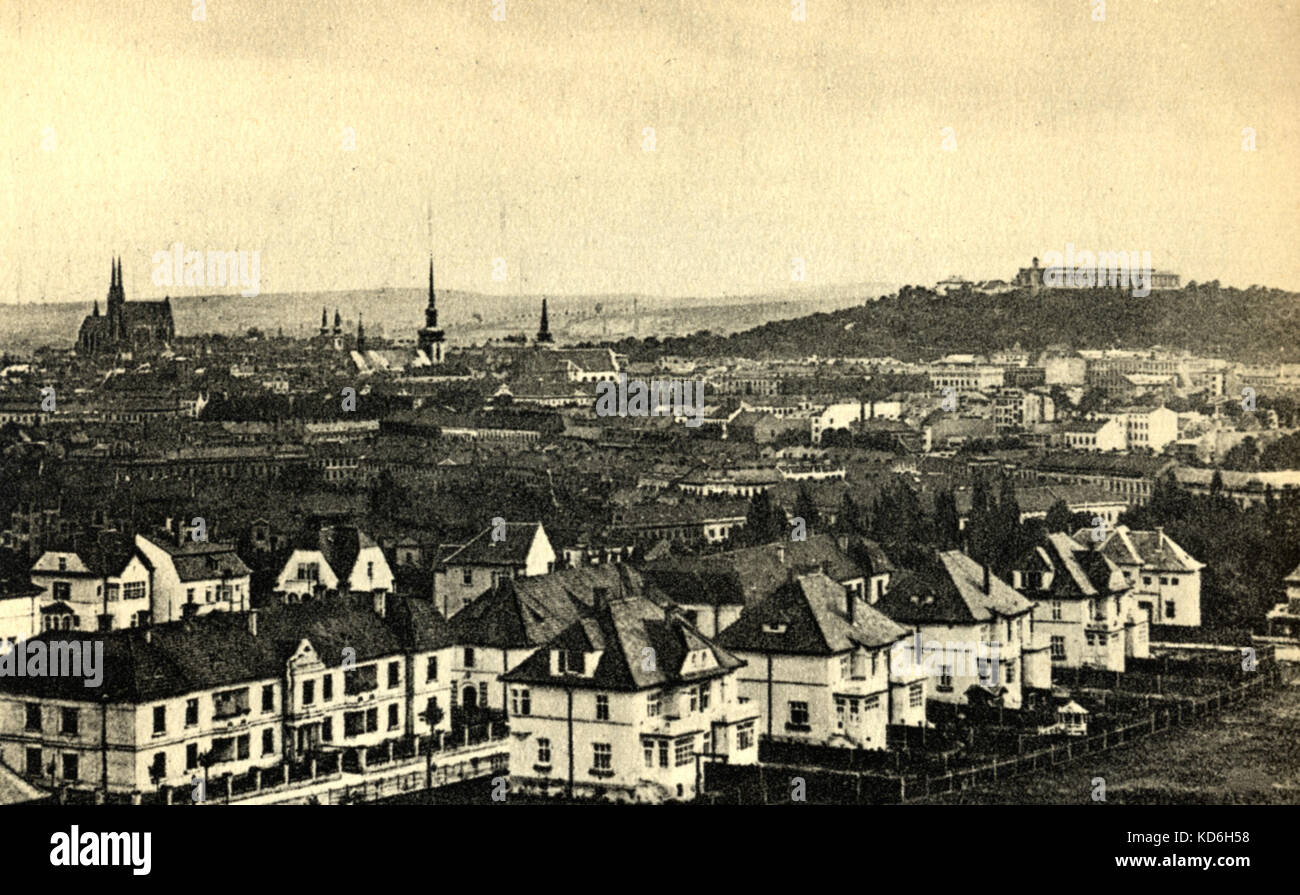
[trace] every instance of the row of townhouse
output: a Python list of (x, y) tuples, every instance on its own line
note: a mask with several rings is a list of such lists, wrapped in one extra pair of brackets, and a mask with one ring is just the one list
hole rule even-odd
[(92, 688), (82, 676), (0, 676), (0, 761), (37, 782), (112, 793), (134, 793), (162, 785), (191, 787), (196, 777), (241, 773), (348, 747), (371, 746), (448, 729), (451, 685), (446, 625), (428, 602), (380, 594), (347, 595), (238, 613), (215, 613), (150, 627), (89, 633), (48, 632), (37, 637), (48, 646), (79, 643), (81, 651), (102, 648), (102, 683)]

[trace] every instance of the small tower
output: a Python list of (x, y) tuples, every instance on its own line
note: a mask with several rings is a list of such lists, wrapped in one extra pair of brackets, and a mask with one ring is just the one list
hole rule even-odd
[(425, 326), (417, 332), (417, 346), (428, 358), (431, 364), (438, 365), (444, 361), (445, 335), (444, 331), (438, 327), (438, 315), (436, 305), (436, 294), (434, 280), (434, 267), (432, 258), (430, 259), (428, 297), (425, 313)]
[(550, 332), (549, 326), (547, 300), (543, 298), (542, 305), (540, 326), (535, 341), (539, 345), (551, 345), (554, 341), (553, 337)]
[(365, 334), (362, 314), (359, 311), (358, 318), (356, 341), (356, 351), (363, 354), (365, 350)]
[(336, 336), (342, 336), (342, 323), (339, 309), (336, 308), (336, 311), (334, 316), (333, 333)]
[(326, 338), (329, 334), (329, 328), (326, 308), (323, 305), (322, 310), (321, 322), (319, 331), (319, 335)]

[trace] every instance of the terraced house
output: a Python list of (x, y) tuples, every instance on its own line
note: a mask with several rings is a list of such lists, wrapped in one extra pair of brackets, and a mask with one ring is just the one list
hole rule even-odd
[(743, 662), (689, 625), (674, 609), (637, 594), (601, 595), (589, 614), (571, 623), (541, 648), (501, 677), (510, 697), (512, 783), (526, 790), (647, 801), (693, 797), (698, 790), (703, 761), (722, 756), (731, 763), (756, 762), (758, 708), (742, 698), (735, 673)]
[[(195, 777), (233, 775), (327, 752), (449, 729), (449, 719), (430, 709), (448, 703), (445, 628), (430, 608), (383, 595), (347, 596), (239, 613), (219, 612), (155, 626), (79, 635), (103, 645), (104, 673), (101, 687), (85, 687), (81, 677), (0, 677), (0, 761), (43, 784), (120, 794), (142, 792), (164, 784), (190, 788)], [(47, 641), (66, 639), (66, 633), (48, 632), (40, 636)]]

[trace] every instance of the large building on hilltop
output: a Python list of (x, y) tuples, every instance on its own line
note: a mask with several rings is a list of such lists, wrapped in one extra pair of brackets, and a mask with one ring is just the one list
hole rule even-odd
[(110, 286), (107, 298), (107, 313), (101, 317), (97, 300), (92, 314), (84, 319), (78, 334), (77, 349), (78, 353), (94, 353), (128, 351), (162, 347), (175, 338), (175, 329), (169, 298), (158, 301), (137, 301), (129, 304), (125, 302), (120, 259), (113, 261)]

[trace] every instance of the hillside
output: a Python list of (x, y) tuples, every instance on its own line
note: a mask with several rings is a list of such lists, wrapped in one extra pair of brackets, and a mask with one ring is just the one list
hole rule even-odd
[(650, 359), (662, 355), (774, 357), (831, 356), (890, 356), (903, 360), (924, 360), (954, 352), (986, 352), (1018, 345), (1034, 353), (1052, 345), (1068, 345), (1075, 349), (1142, 348), (1156, 345), (1247, 362), (1300, 362), (1300, 293), (1254, 287), (1244, 291), (1212, 283), (1136, 298), (1124, 290), (1046, 290), (1034, 296), (1023, 290), (996, 295), (967, 294), (942, 297), (926, 289), (906, 287), (896, 294), (855, 307), (770, 323), (730, 335), (699, 333), (683, 338), (625, 340), (616, 346), (636, 359)]

